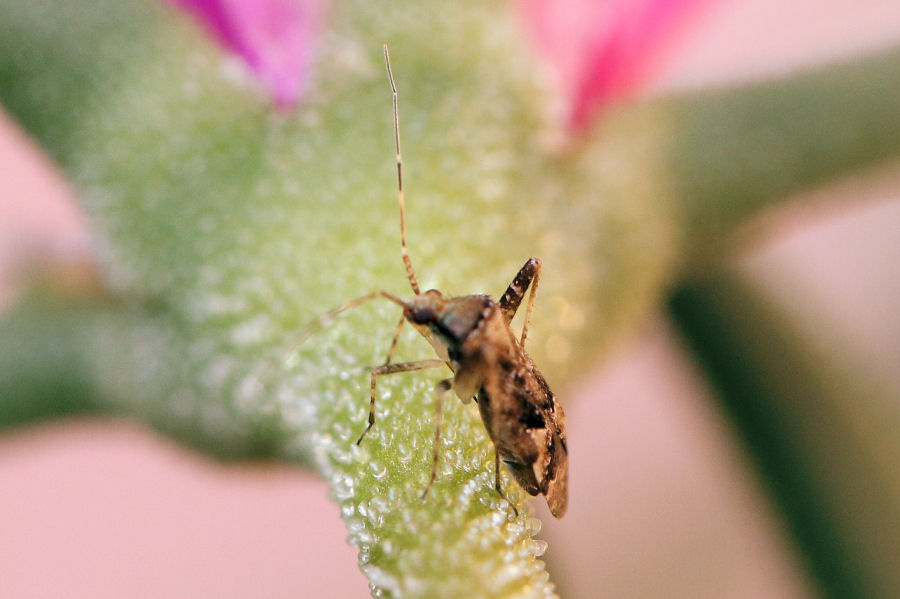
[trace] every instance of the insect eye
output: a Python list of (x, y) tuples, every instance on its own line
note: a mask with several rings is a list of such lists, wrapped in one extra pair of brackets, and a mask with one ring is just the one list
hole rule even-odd
[(408, 319), (415, 324), (426, 324), (432, 322), (436, 319), (436, 314), (433, 308), (429, 306), (415, 307), (408, 313)]

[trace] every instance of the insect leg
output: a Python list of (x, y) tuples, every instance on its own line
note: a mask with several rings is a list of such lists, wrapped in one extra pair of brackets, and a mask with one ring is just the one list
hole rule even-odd
[(526, 290), (530, 284), (531, 289), (526, 310), (526, 315), (520, 340), (520, 345), (524, 346), (539, 281), (542, 263), (539, 258), (533, 257), (528, 259), (513, 280), (499, 301), (500, 308), (507, 320), (511, 321), (523, 299)]
[(373, 368), (370, 377), (370, 406), (368, 418), (368, 424), (356, 443), (358, 446), (374, 424), (375, 418), (376, 380), (378, 376), (403, 372), (407, 372), (439, 367), (445, 365), (445, 361), (438, 359), (429, 359), (419, 361), (388, 364)]
[(526, 309), (525, 321), (523, 327), (520, 339), (520, 345), (524, 348), (528, 327), (529, 327), (534, 305), (535, 298), (539, 283), (541, 264), (540, 260), (534, 259), (536, 262), (536, 268), (531, 286), (528, 303)]
[(500, 473), (500, 461), (499, 450), (495, 447), (495, 489), (498, 493), (508, 504), (512, 509), (517, 518), (519, 514), (517, 508), (509, 498), (503, 491), (502, 489)]
[(307, 324), (288, 339), (282, 346), (282, 358), (275, 364), (270, 363), (260, 366), (252, 375), (259, 387), (264, 388), (277, 369), (287, 366), (291, 358), (306, 341), (311, 336), (329, 325), (335, 318), (372, 300), (380, 297), (384, 297), (396, 303), (400, 301), (384, 291), (378, 291), (361, 296), (351, 300), (338, 307), (328, 311)]
[(435, 432), (433, 444), (432, 465), (430, 479), (425, 489), (422, 494), (423, 501), (435, 481), (439, 456), (442, 415), (442, 403), (444, 394), (452, 388), (453, 378), (440, 381), (436, 387), (435, 400)]
[(387, 365), (391, 363), (394, 351), (395, 351), (403, 326), (406, 321), (406, 316), (402, 314), (399, 321), (386, 359), (383, 365)]

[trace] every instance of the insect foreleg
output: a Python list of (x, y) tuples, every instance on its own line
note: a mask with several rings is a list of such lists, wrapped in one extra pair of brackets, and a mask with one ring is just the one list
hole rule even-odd
[(428, 359), (419, 361), (388, 364), (373, 368), (370, 375), (370, 406), (367, 426), (355, 444), (359, 445), (374, 424), (375, 418), (376, 382), (377, 377), (383, 375), (420, 370), (439, 367), (446, 364), (443, 360), (437, 359)]
[(440, 381), (436, 387), (435, 398), (435, 432), (433, 444), (432, 461), (432, 465), (430, 479), (425, 489), (422, 494), (422, 500), (426, 498), (428, 492), (435, 481), (439, 457), (440, 441), (442, 418), (442, 404), (444, 394), (452, 388), (453, 382), (453, 378)]
[(520, 340), (520, 345), (524, 346), (530, 321), (539, 280), (542, 263), (538, 258), (534, 257), (528, 259), (513, 280), (499, 301), (499, 306), (507, 321), (511, 321), (518, 309), (530, 284), (531, 289), (526, 309), (526, 315)]

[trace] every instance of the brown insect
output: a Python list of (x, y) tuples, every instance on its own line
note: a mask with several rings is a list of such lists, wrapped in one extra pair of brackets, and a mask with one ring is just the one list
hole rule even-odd
[[(552, 514), (559, 519), (567, 509), (568, 466), (564, 412), (524, 347), (540, 275), (541, 261), (533, 256), (524, 264), (498, 302), (485, 295), (446, 297), (434, 289), (421, 293), (407, 249), (397, 91), (391, 68), (388, 49), (385, 44), (384, 56), (392, 92), (402, 258), (414, 296), (408, 302), (383, 290), (355, 299), (323, 316), (318, 323), (324, 324), (337, 315), (372, 299), (385, 298), (401, 306), (403, 312), (384, 364), (371, 369), (370, 404), (367, 426), (357, 441), (358, 445), (375, 423), (376, 383), (378, 376), (448, 366), (454, 375), (437, 383), (435, 403), (435, 431), (430, 479), (422, 495), (424, 499), (435, 480), (439, 457), (443, 395), (452, 389), (465, 404), (475, 399), (485, 426), (495, 448), (495, 490), (518, 512), (501, 488), (499, 464), (502, 460), (522, 488), (531, 495), (544, 494)], [(410, 322), (433, 347), (439, 358), (409, 362), (391, 363), (404, 322)], [(530, 286), (522, 334), (517, 340), (510, 327), (510, 323)]]

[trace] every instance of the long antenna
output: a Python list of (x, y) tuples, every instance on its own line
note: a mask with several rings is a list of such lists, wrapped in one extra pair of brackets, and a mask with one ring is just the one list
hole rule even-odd
[(392, 92), (393, 104), (394, 131), (396, 150), (396, 158), (398, 182), (398, 199), (400, 215), (401, 253), (406, 270), (409, 282), (415, 295), (419, 295), (420, 291), (408, 252), (406, 240), (405, 207), (404, 192), (402, 182), (402, 158), (400, 146), (400, 135), (398, 109), (398, 95), (391, 67), (387, 44), (383, 44), (383, 49), (387, 71)]

